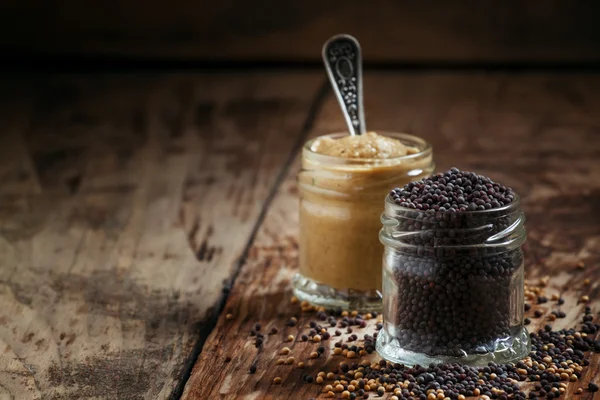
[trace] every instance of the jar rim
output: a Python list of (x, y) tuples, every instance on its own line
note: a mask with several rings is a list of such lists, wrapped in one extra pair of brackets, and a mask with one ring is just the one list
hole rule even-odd
[(501, 207), (483, 210), (469, 211), (453, 211), (455, 212), (448, 211), (422, 210), (404, 207), (395, 203), (392, 199), (389, 192), (385, 199), (386, 209), (389, 207), (396, 211), (408, 213), (419, 213), (442, 214), (468, 216), (479, 216), (489, 214), (496, 214), (505, 211), (510, 211), (516, 209), (520, 209), (520, 197), (517, 193), (513, 192), (514, 198), (512, 202)]
[(417, 136), (405, 133), (399, 132), (380, 130), (371, 130), (379, 134), (396, 139), (400, 139), (418, 147), (419, 151), (415, 153), (401, 156), (386, 158), (356, 158), (335, 156), (318, 153), (314, 151), (312, 147), (316, 140), (328, 137), (331, 138), (338, 138), (348, 136), (348, 132), (336, 132), (318, 136), (306, 141), (303, 146), (303, 151), (311, 155), (311, 158), (324, 163), (340, 163), (373, 164), (378, 164), (382, 163), (387, 164), (397, 163), (404, 160), (409, 160), (429, 155), (433, 152), (431, 144), (422, 138)]

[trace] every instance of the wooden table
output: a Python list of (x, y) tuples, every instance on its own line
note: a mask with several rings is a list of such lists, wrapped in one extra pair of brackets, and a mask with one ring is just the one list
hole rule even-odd
[[(0, 399), (305, 399), (319, 395), (322, 385), (302, 383), (301, 376), (338, 361), (325, 356), (304, 369), (273, 365), (283, 340), (288, 334), (299, 335), (308, 318), (290, 303), (290, 279), (297, 266), (297, 193), (298, 149), (307, 138), (345, 128), (337, 106), (320, 71), (235, 72), (11, 77), (2, 81), (0, 123)], [(554, 327), (573, 326), (581, 317), (580, 295), (589, 295), (595, 313), (600, 306), (600, 75), (574, 72), (374, 71), (366, 73), (366, 108), (370, 128), (407, 131), (431, 141), (439, 171), (454, 165), (485, 174), (512, 186), (521, 196), (528, 220), (527, 277), (532, 281), (551, 276), (547, 294), (562, 293), (568, 317), (552, 323)], [(247, 333), (259, 321), (264, 331), (277, 326), (279, 334), (266, 337), (265, 346), (258, 353)], [(600, 360), (597, 353), (582, 380), (571, 385), (567, 395), (597, 376)], [(297, 342), (289, 344), (297, 360), (304, 360), (315, 345)], [(298, 327), (284, 326), (291, 316), (300, 316)], [(535, 307), (547, 311), (557, 308), (552, 302)], [(532, 330), (548, 322), (542, 318), (533, 320)], [(247, 373), (252, 362), (259, 367), (255, 375)], [(282, 385), (271, 384), (275, 375), (283, 378)], [(592, 399), (591, 392), (576, 398)], [(582, 260), (585, 269), (574, 266)]]

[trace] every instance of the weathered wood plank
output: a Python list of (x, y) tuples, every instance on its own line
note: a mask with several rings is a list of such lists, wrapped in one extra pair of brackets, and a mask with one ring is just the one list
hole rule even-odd
[(3, 100), (0, 179), (0, 381), (1, 393), (20, 399), (80, 398), (159, 399), (176, 395), (193, 359), (202, 330), (209, 328), (225, 287), (237, 270), (237, 264), (278, 176), (297, 141), (312, 100), (322, 81), (321, 74), (283, 74), (275, 75), (216, 75), (53, 77), (19, 81), (16, 87), (30, 87), (29, 95)]
[(345, 32), (357, 35), (363, 44), (365, 59), (374, 62), (556, 62), (598, 61), (600, 57), (599, 37), (595, 17), (599, 12), (596, 2), (559, 0), (550, 2), (542, 0), (496, 2), (463, 0), (450, 2), (442, 0), (418, 2), (377, 1), (363, 2), (316, 1), (290, 2), (264, 0), (258, 5), (249, 2), (217, 1), (205, 2), (173, 1), (166, 6), (160, 1), (123, 0), (118, 2), (89, 4), (72, 0), (55, 1), (50, 4), (19, 0), (3, 1), (0, 10), (0, 48), (5, 52), (58, 56), (65, 55), (146, 57), (155, 58), (217, 60), (300, 61), (320, 61), (320, 46), (330, 35)]
[[(594, 111), (600, 104), (600, 76), (546, 75), (392, 74), (367, 75), (365, 86), (367, 117), (371, 129), (396, 130), (419, 134), (432, 142), (439, 171), (454, 166), (483, 173), (514, 187), (523, 196), (523, 206), (528, 218), (527, 277), (535, 282), (546, 275), (552, 276), (546, 294), (561, 293), (566, 303), (559, 308), (568, 313), (568, 318), (550, 323), (556, 327), (571, 326), (580, 320), (583, 305), (576, 302), (581, 294), (589, 294), (595, 312), (600, 311), (600, 166), (596, 161), (600, 153), (599, 131), (600, 115)], [(314, 375), (320, 370), (334, 368), (343, 358), (329, 355), (334, 339), (327, 344), (326, 357), (309, 361), (308, 354), (316, 349), (316, 344), (299, 342), (298, 338), (314, 315), (301, 315), (298, 307), (290, 305), (290, 278), (297, 268), (297, 193), (294, 179), (299, 166), (297, 161), (278, 193), (259, 231), (248, 258), (226, 304), (225, 312), (231, 314), (231, 319), (221, 317), (216, 328), (209, 338), (186, 386), (183, 398), (189, 400), (212, 398), (231, 399), (306, 399), (319, 396), (324, 385), (306, 384), (300, 379), (305, 372)], [(316, 135), (344, 129), (335, 99), (329, 98), (311, 135)], [(306, 369), (274, 364), (283, 345), (290, 347), (296, 360), (306, 362)], [(599, 355), (595, 354), (581, 382), (570, 385), (569, 393), (593, 379), (598, 380)], [(261, 323), (265, 338), (263, 349), (256, 351), (253, 338), (247, 335), (257, 321)], [(292, 316), (299, 316), (298, 327), (286, 327), (285, 322)], [(530, 327), (534, 329), (550, 322), (544, 319), (534, 319)], [(549, 311), (557, 308), (555, 301), (535, 307)], [(574, 268), (575, 261), (585, 261), (588, 266), (583, 272)], [(294, 343), (281, 342), (289, 333), (297, 337)], [(281, 386), (271, 383), (276, 375), (283, 379)], [(280, 329), (276, 335), (267, 335), (272, 326)], [(247, 372), (254, 362), (258, 371), (252, 375)], [(579, 398), (592, 399), (592, 393), (585, 393)], [(582, 285), (586, 277), (592, 281), (589, 287)], [(364, 330), (357, 330), (358, 336), (362, 337)]]

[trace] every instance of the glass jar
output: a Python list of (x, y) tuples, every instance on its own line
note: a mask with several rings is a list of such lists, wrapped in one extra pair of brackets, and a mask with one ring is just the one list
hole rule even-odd
[(524, 272), (522, 246), (526, 239), (524, 224), (525, 219), (518, 197), (502, 208), (469, 212), (450, 212), (420, 211), (396, 205), (388, 194), (385, 202), (380, 239), (385, 246), (383, 265), (383, 311), (384, 327), (378, 336), (377, 350), (381, 356), (393, 362), (425, 365), (442, 362), (457, 362), (473, 365), (485, 365), (489, 362), (504, 363), (522, 358), (530, 352), (530, 338), (523, 324), (524, 304)]
[[(417, 153), (389, 159), (355, 159), (320, 154), (313, 151), (313, 145), (318, 138), (307, 142), (302, 149), (302, 169), (298, 176), (298, 185), (300, 193), (300, 224), (299, 273), (293, 278), (294, 294), (300, 299), (318, 306), (366, 311), (381, 310), (381, 260), (383, 248), (378, 239), (380, 227), (379, 217), (383, 207), (381, 199), (392, 189), (431, 174), (434, 168), (431, 146), (423, 140), (410, 134), (378, 132), (383, 135), (397, 139), (404, 144), (419, 149)], [(341, 138), (348, 133), (325, 135), (332, 138)]]

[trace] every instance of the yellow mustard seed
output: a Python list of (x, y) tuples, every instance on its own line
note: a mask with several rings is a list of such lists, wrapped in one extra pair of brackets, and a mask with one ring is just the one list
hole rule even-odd
[(344, 390), (344, 386), (341, 384), (337, 384), (334, 389), (337, 392), (342, 392)]
[(310, 358), (315, 359), (319, 357), (319, 353), (315, 351), (314, 351), (310, 353)]
[(345, 399), (349, 399), (350, 396), (350, 392), (348, 391), (343, 391), (342, 394), (342, 398)]
[(321, 340), (321, 336), (317, 334), (318, 335), (314, 335), (312, 339), (314, 343), (315, 342), (320, 342)]
[(301, 361), (299, 363), (298, 361), (297, 367), (299, 368), (303, 368), (305, 367), (305, 363)]
[(295, 358), (293, 357), (288, 357), (285, 362), (285, 364), (290, 365), (294, 363), (295, 362)]
[(332, 391), (333, 389), (332, 385), (326, 385), (324, 389), (324, 391)]
[(276, 384), (281, 384), (282, 382), (282, 378), (280, 377), (276, 377), (273, 379), (273, 383)]
[(231, 313), (227, 313), (229, 314), (226, 314), (225, 318), (228, 320), (229, 320), (233, 319), (233, 315)]
[(335, 378), (335, 374), (332, 372), (327, 373), (327, 376), (326, 376), (328, 380), (333, 380)]
[(333, 354), (336, 355), (340, 355), (342, 353), (342, 349), (337, 347), (335, 349), (334, 347)]
[(352, 351), (348, 351), (347, 355), (345, 356), (348, 358), (355, 358), (356, 356), (356, 352)]
[(282, 365), (286, 362), (285, 361), (284, 359), (279, 359), (277, 360), (276, 361), (276, 365)]
[(580, 301), (584, 303), (585, 303), (589, 302), (590, 298), (589, 300), (589, 296), (585, 295), (583, 296), (581, 296)]
[(354, 392), (355, 390), (355, 385), (350, 384), (349, 386), (348, 384), (348, 391), (350, 392)]
[(322, 384), (324, 380), (323, 377), (319, 376), (315, 379), (316, 383), (321, 384)]
[(332, 391), (328, 391), (327, 396), (329, 398), (333, 398), (335, 397), (335, 393)]
[(569, 378), (569, 374), (568, 374), (564, 372), (562, 373), (560, 373), (560, 379), (563, 380), (568, 380)]

